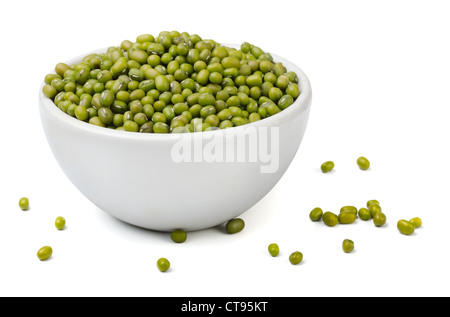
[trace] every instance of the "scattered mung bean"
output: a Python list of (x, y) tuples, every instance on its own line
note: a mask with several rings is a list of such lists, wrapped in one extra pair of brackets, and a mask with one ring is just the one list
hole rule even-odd
[(342, 248), (345, 253), (349, 253), (353, 251), (354, 249), (354, 243), (353, 241), (349, 239), (344, 239), (342, 243)]
[(271, 243), (270, 245), (269, 243), (268, 250), (269, 254), (274, 257), (278, 255), (279, 253), (279, 246), (275, 243)]
[(291, 253), (289, 257), (289, 260), (291, 264), (296, 265), (303, 261), (303, 255), (300, 251), (296, 251), (292, 253)]
[(379, 205), (379, 201), (375, 200), (368, 200), (366, 206), (367, 204), (367, 207), (368, 209), (371, 204), (375, 204)]
[(381, 212), (377, 212), (374, 216), (373, 218), (373, 222), (375, 226), (379, 227), (383, 226), (386, 222), (386, 216), (385, 214)]
[(422, 226), (422, 222), (421, 218), (417, 217), (413, 217), (415, 218), (410, 219), (410, 222), (413, 224), (415, 228), (418, 228)]
[(29, 209), (29, 199), (26, 197), (21, 197), (23, 198), (20, 198), (19, 202), (19, 206), (23, 211), (24, 209), (24, 211)]
[(39, 249), (37, 253), (37, 257), (42, 261), (44, 261), (48, 259), (52, 256), (53, 251), (51, 247), (49, 246), (43, 246), (43, 247)]
[(317, 208), (312, 209), (309, 215), (309, 216), (312, 221), (318, 221), (322, 218), (323, 212), (323, 210), (319, 207), (315, 207)]
[(362, 220), (366, 221), (372, 219), (370, 211), (366, 208), (363, 207), (358, 210), (358, 217)]
[(322, 163), (321, 167), (321, 171), (324, 173), (327, 173), (331, 171), (332, 169), (333, 171), (334, 166), (334, 162), (332, 161), (327, 161), (323, 163)]
[(381, 209), (380, 205), (376, 204), (370, 204), (368, 208), (368, 209), (370, 213), (372, 218), (374, 218), (375, 214), (378, 214), (376, 213), (381, 212)]
[(186, 241), (187, 237), (187, 233), (184, 230), (178, 229), (171, 232), (170, 236), (172, 240), (173, 241), (177, 243), (181, 243)]
[(338, 222), (341, 224), (349, 224), (354, 223), (357, 217), (355, 213), (348, 211), (343, 211), (338, 214)]
[(165, 258), (159, 258), (157, 261), (157, 268), (162, 272), (166, 272), (170, 267), (170, 262)]
[(340, 212), (350, 212), (354, 214), (356, 217), (357, 213), (357, 208), (354, 206), (343, 206), (340, 210)]
[(357, 159), (357, 164), (361, 170), (366, 170), (370, 167), (370, 163), (368, 159), (364, 157), (363, 158), (362, 156)]
[(55, 227), (59, 230), (60, 230), (64, 229), (65, 225), (66, 222), (64, 217), (60, 216), (58, 216), (55, 221)]
[(235, 218), (230, 220), (226, 223), (225, 229), (226, 228), (227, 233), (232, 234), (237, 233), (243, 230), (245, 226), (245, 223), (243, 219), (239, 218)]
[(323, 222), (328, 226), (333, 227), (338, 223), (338, 216), (335, 214), (329, 211), (328, 211), (324, 213), (322, 217)]
[(401, 233), (405, 235), (410, 235), (415, 232), (415, 227), (413, 223), (407, 220), (402, 220), (404, 219), (397, 221), (397, 227), (400, 232)]

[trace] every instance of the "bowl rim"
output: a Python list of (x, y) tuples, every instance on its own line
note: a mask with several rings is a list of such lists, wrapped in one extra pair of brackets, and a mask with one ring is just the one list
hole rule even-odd
[[(218, 133), (224, 133), (231, 129), (237, 133), (251, 127), (269, 127), (274, 125), (274, 123), (284, 120), (290, 116), (296, 111), (303, 111), (310, 106), (310, 100), (312, 96), (311, 84), (305, 73), (296, 65), (290, 61), (275, 54), (271, 54), (275, 62), (281, 62), (286, 67), (288, 71), (293, 71), (297, 74), (299, 87), (301, 92), (292, 105), (276, 114), (272, 116), (254, 122), (231, 128), (206, 131), (198, 133), (141, 133), (118, 130), (94, 125), (84, 121), (81, 121), (61, 111), (54, 103), (51, 99), (44, 95), (42, 89), (45, 84), (45, 80), (42, 81), (39, 92), (39, 102), (42, 116), (42, 111), (45, 111), (54, 120), (58, 120), (62, 123), (86, 133), (96, 134), (109, 137), (133, 140), (171, 140), (180, 138), (187, 135), (191, 136)], [(70, 59), (65, 62), (68, 66), (80, 62), (82, 58), (90, 54), (97, 53), (105, 53), (109, 47), (105, 47), (79, 55)], [(224, 46), (238, 48), (237, 44), (220, 44)], [(46, 74), (55, 74), (55, 69)]]

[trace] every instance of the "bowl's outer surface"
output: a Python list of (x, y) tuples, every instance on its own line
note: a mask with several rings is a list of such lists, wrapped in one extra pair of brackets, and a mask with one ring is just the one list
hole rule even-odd
[[(48, 98), (40, 92), (40, 113), (43, 126), (50, 147), (59, 165), (75, 187), (100, 209), (125, 222), (144, 228), (161, 231), (170, 231), (176, 229), (183, 229), (188, 231), (204, 229), (218, 225), (243, 213), (263, 198), (276, 184), (287, 170), (299, 147), (306, 129), (311, 105), (312, 94), (309, 80), (301, 69), (283, 58), (273, 55), (274, 59), (283, 63), (288, 69), (297, 72), (301, 93), (294, 104), (276, 115), (254, 123), (226, 130), (185, 134), (146, 134), (118, 131), (99, 127), (77, 120), (64, 113)], [(279, 133), (279, 154), (278, 167), (275, 172), (261, 173), (261, 166), (267, 165), (260, 160), (239, 162), (235, 159), (222, 162), (208, 162), (205, 155), (197, 162), (176, 162), (172, 152), (182, 139), (201, 146), (203, 150), (214, 141), (224, 140), (224, 152), (237, 151), (237, 135), (253, 135), (264, 141), (262, 131), (268, 128), (271, 136), (274, 127)], [(80, 61), (85, 54), (67, 62), (69, 65)], [(105, 48), (96, 52), (105, 52)]]

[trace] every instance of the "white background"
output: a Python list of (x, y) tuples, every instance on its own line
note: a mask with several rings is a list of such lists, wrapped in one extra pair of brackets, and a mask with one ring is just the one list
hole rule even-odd
[[(110, 1), (3, 1), (0, 5), (1, 50), (0, 199), (0, 296), (450, 296), (449, 140), (450, 98), (450, 9), (445, 1), (317, 1)], [(157, 34), (164, 30), (185, 31), (226, 43), (250, 42), (297, 64), (309, 77), (313, 90), (313, 100), (308, 128), (298, 153), (284, 177), (264, 199), (242, 215), (247, 227), (237, 235), (227, 235), (217, 227), (190, 233), (185, 244), (173, 244), (168, 234), (140, 229), (116, 220), (87, 201), (67, 179), (53, 157), (42, 129), (38, 109), (38, 91), (44, 77), (57, 63), (97, 48), (118, 45), (125, 39), (133, 40), (141, 33)], [(309, 221), (308, 212), (316, 206), (336, 212), (344, 205), (364, 206), (368, 199), (378, 199), (388, 220), (382, 229), (360, 219), (352, 225), (331, 227)], [(400, 235), (396, 227), (397, 220), (422, 217), (423, 226), (411, 236)], [(52, 245), (54, 253), (49, 261), (40, 262), (35, 254), (42, 245)], [(155, 263), (159, 257), (168, 257), (172, 266), (167, 273), (158, 272)], [(365, 155), (372, 163), (370, 170), (362, 171), (356, 167), (356, 157)], [(295, 267), (288, 262), (289, 253), (297, 250), (303, 253), (304, 261)], [(346, 237), (355, 241), (355, 252), (346, 255), (340, 244)], [(332, 159), (337, 167), (329, 174), (320, 173), (320, 163)], [(274, 259), (267, 253), (267, 245), (273, 242), (280, 244), (280, 255)], [(31, 208), (27, 212), (19, 210), (18, 201), (21, 196), (29, 196)], [(68, 225), (62, 232), (55, 229), (54, 218), (65, 216)]]

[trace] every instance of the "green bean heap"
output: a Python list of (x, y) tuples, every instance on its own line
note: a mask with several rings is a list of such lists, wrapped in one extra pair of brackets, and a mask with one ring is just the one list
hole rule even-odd
[(45, 83), (42, 90), (45, 96), (52, 99), (56, 106), (71, 116), (94, 125), (126, 131), (149, 133), (171, 133), (204, 131), (234, 127), (257, 121), (276, 114), (290, 106), (300, 94), (297, 73), (287, 70), (283, 63), (274, 61), (272, 56), (257, 46), (244, 42), (239, 49), (228, 47), (209, 39), (203, 39), (195, 34), (163, 31), (156, 37), (150, 34), (144, 34), (137, 37), (135, 43), (125, 39), (118, 47), (109, 47), (106, 52), (87, 55), (79, 63), (71, 65), (57, 63), (54, 73), (45, 76)]

